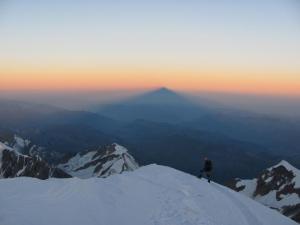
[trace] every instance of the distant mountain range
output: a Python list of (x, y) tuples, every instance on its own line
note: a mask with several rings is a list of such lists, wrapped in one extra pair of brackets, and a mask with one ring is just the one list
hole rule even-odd
[[(0, 100), (0, 141), (13, 144), (15, 134), (30, 141), (31, 145), (37, 146), (30, 151), (41, 154), (49, 163), (57, 165), (63, 156), (68, 157), (84, 150), (98, 149), (98, 147), (118, 143), (129, 148), (134, 157), (142, 165), (154, 163), (170, 166), (195, 175), (201, 170), (203, 157), (207, 156), (213, 160), (215, 165), (214, 179), (223, 182), (234, 177), (251, 177), (283, 158), (300, 167), (300, 154), (298, 150), (300, 143), (300, 122), (287, 119), (267, 116), (226, 108), (203, 99), (202, 103), (196, 103), (189, 97), (165, 88), (161, 88), (123, 101), (93, 107), (94, 112), (78, 111), (72, 111), (46, 105), (39, 105), (15, 101)], [(256, 165), (254, 169), (252, 165)]]
[(249, 180), (236, 179), (228, 182), (227, 186), (269, 207), (276, 210), (300, 223), (300, 170), (294, 167), (286, 161), (283, 160), (278, 164), (267, 169), (260, 173), (256, 178)]
[(30, 156), (19, 153), (17, 150), (10, 147), (0, 142), (0, 178), (10, 178), (23, 176), (34, 177), (41, 179), (47, 179), (51, 177), (64, 178), (72, 177), (63, 171), (55, 167), (50, 166), (47, 162), (38, 156)]
[[(127, 149), (117, 144), (113, 144), (102, 147), (97, 150), (78, 153), (74, 156), (64, 157), (61, 158), (61, 163), (56, 166), (50, 164), (39, 155), (43, 155), (43, 150), (36, 152), (32, 155), (33, 151), (29, 151), (27, 155), (22, 153), (29, 145), (30, 141), (21, 138), (16, 136), (14, 137), (17, 141), (13, 147), (10, 147), (6, 144), (0, 142), (0, 178), (9, 178), (25, 176), (28, 177), (33, 177), (41, 179), (47, 179), (51, 177), (62, 178), (77, 177), (81, 178), (100, 177), (107, 177), (114, 174), (119, 174), (125, 171), (131, 171), (137, 169), (139, 166), (133, 157), (129, 154)], [(30, 150), (35, 149), (34, 145)]]
[(280, 154), (290, 154), (300, 160), (300, 154), (297, 147), (300, 139), (300, 121), (295, 119), (274, 116), (254, 113), (227, 107), (208, 100), (204, 98), (196, 102), (193, 98), (175, 92), (166, 88), (162, 88), (157, 90), (151, 91), (142, 95), (118, 102), (107, 105), (100, 105), (95, 111), (99, 114), (119, 121), (128, 122), (133, 122), (137, 120), (144, 120), (150, 122), (163, 123), (167, 123), (184, 128), (200, 130), (204, 132), (211, 132), (226, 136), (237, 140), (249, 142), (265, 147), (266, 150)]

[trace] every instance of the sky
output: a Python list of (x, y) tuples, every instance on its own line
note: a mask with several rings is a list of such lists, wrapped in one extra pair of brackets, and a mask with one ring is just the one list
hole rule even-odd
[(142, 1), (130, 0), (126, 1), (116, 0), (50, 0), (0, 0), (0, 91), (41, 90), (50, 91), (147, 89), (163, 86), (178, 90), (279, 95), (300, 96), (300, 3), (296, 0), (254, 0), (250, 1), (218, 0), (162, 0)]

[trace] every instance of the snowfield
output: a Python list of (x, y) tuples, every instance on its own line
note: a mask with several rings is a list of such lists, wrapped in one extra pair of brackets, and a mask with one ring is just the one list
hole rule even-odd
[(0, 225), (7, 225), (297, 225), (292, 220), (242, 195), (215, 183), (210, 184), (204, 179), (200, 180), (192, 176), (168, 167), (153, 165), (149, 165), (138, 169), (132, 172), (128, 172), (118, 175), (114, 175), (107, 178), (99, 178), (81, 179), (77, 178), (40, 180), (33, 178), (23, 177), (0, 180)]

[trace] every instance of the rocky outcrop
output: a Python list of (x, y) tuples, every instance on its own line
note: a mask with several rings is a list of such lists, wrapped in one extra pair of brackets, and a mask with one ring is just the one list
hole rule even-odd
[(41, 179), (46, 179), (51, 177), (64, 178), (72, 177), (63, 171), (57, 168), (51, 167), (48, 163), (37, 156), (30, 156), (22, 154), (18, 152), (14, 149), (0, 142), (0, 178), (10, 178), (24, 176), (33, 177)]
[(94, 151), (87, 151), (79, 153), (72, 157), (68, 159), (63, 163), (59, 164), (58, 167), (63, 170), (67, 173), (73, 176), (81, 178), (98, 177), (105, 177), (109, 176), (113, 174), (117, 174), (121, 173), (125, 171), (131, 171), (137, 169), (138, 165), (132, 156), (129, 154), (127, 149), (117, 144), (112, 144), (100, 148)]
[(81, 178), (98, 177), (106, 177), (111, 175), (133, 170), (139, 167), (132, 156), (128, 153), (127, 149), (117, 144), (108, 145), (92, 151), (84, 151), (71, 156), (66, 154), (60, 155), (55, 155), (62, 161), (56, 166), (50, 166), (49, 161), (51, 162), (51, 153), (55, 154), (57, 152), (50, 152), (42, 147), (35, 145), (29, 140), (22, 138), (17, 135), (11, 135), (10, 138), (6, 138), (4, 143), (0, 142), (1, 146), (0, 159), (0, 178), (9, 178), (23, 176), (35, 177), (41, 179), (46, 179), (50, 177), (64, 178), (73, 176)]
[(300, 223), (300, 171), (285, 161), (281, 161), (280, 163), (272, 167), (267, 169), (257, 176), (259, 177), (250, 180), (246, 180), (236, 179), (231, 181), (227, 183), (227, 186), (271, 208), (275, 209), (279, 211), (283, 214), (291, 218)]
[(66, 154), (66, 153), (59, 152), (51, 150), (50, 152), (47, 148), (34, 144), (31, 140), (24, 138), (19, 135), (18, 135), (11, 133), (1, 133), (0, 131), (0, 141), (9, 147), (22, 154), (34, 157), (37, 156), (48, 162), (56, 162), (61, 160)]

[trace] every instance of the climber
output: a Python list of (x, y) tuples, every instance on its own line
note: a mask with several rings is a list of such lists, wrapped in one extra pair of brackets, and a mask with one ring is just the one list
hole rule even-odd
[(209, 183), (210, 183), (211, 179), (212, 171), (213, 168), (212, 161), (206, 157), (204, 157), (204, 166), (202, 170), (201, 171), (200, 175), (197, 177), (202, 178), (203, 174), (204, 173)]

